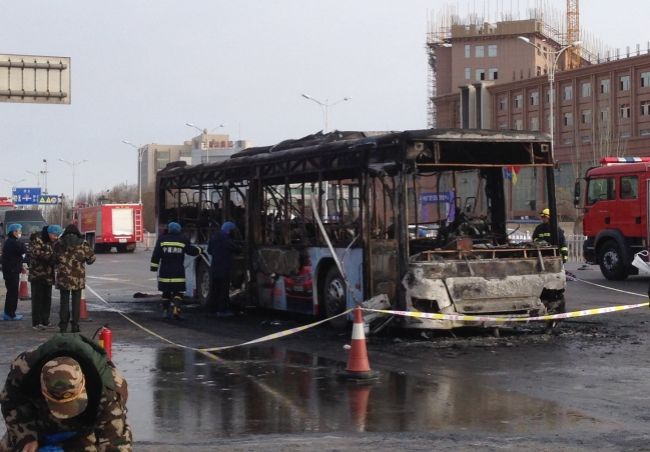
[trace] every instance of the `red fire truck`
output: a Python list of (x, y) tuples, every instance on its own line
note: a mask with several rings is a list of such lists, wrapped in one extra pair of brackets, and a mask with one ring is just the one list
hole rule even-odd
[[(602, 273), (608, 280), (622, 280), (638, 271), (631, 263), (636, 253), (647, 248), (649, 243), (648, 214), (649, 209), (650, 157), (604, 157), (600, 162), (600, 166), (588, 169), (585, 178), (587, 183), (584, 204), (583, 232), (587, 238), (583, 246), (584, 255), (587, 263), (599, 265)], [(580, 184), (576, 183), (576, 205), (580, 199)]]
[(142, 241), (143, 236), (142, 215), (142, 204), (105, 204), (103, 205), (76, 208), (74, 217), (80, 231), (96, 252), (108, 252), (115, 246), (118, 252), (134, 252), (137, 241)]

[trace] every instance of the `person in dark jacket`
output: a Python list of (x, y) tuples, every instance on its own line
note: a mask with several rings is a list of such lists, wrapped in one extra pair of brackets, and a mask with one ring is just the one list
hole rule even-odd
[(196, 256), (200, 254), (201, 249), (191, 244), (187, 238), (181, 234), (181, 225), (176, 222), (170, 222), (167, 229), (167, 233), (160, 236), (155, 245), (151, 259), (150, 270), (158, 273), (158, 290), (162, 291), (163, 303), (163, 315), (166, 319), (172, 316), (177, 319), (181, 319), (181, 305), (186, 288), (184, 259), (185, 255)]
[(4, 243), (2, 251), (2, 269), (6, 290), (6, 296), (3, 316), (3, 320), (22, 320), (24, 315), (16, 314), (19, 290), (19, 280), (21, 271), (23, 267), (23, 257), (27, 252), (25, 245), (19, 240), (22, 234), (22, 225), (18, 224), (10, 224), (7, 230), (7, 237)]
[(80, 331), (79, 325), (81, 292), (85, 287), (85, 265), (95, 263), (96, 256), (75, 225), (71, 224), (67, 226), (59, 239), (54, 245), (56, 280), (56, 286), (60, 293), (60, 317), (59, 328), (62, 333), (67, 332), (68, 323), (72, 324), (70, 330), (74, 333)]
[[(534, 242), (545, 242), (551, 245), (550, 209), (546, 208), (540, 212), (542, 223), (535, 227), (532, 238)], [(566, 263), (568, 259), (568, 249), (563, 229), (558, 227), (558, 244), (560, 248), (560, 253), (564, 262)]]
[(50, 319), (52, 288), (55, 276), (54, 267), (55, 261), (53, 244), (55, 243), (62, 231), (59, 225), (44, 226), (41, 232), (34, 232), (30, 237), (30, 244), (29, 253), (30, 257), (29, 272), (29, 280), (31, 284), (32, 324), (33, 329), (40, 330), (45, 329), (50, 326)]
[(127, 413), (128, 385), (121, 373), (106, 356), (106, 352), (96, 343), (79, 334), (55, 334), (38, 348), (21, 353), (12, 363), (4, 388), (0, 394), (0, 405), (7, 429), (6, 433), (0, 441), (0, 450), (24, 451), (49, 450), (130, 452), (132, 448), (132, 433), (126, 417)]
[(220, 230), (210, 238), (207, 251), (211, 258), (210, 274), (209, 309), (214, 312), (218, 316), (229, 316), (233, 314), (229, 309), (230, 301), (229, 294), (231, 282), (231, 276), (233, 264), (233, 255), (241, 251), (241, 246), (233, 239), (236, 232), (236, 225), (228, 221), (223, 224)]

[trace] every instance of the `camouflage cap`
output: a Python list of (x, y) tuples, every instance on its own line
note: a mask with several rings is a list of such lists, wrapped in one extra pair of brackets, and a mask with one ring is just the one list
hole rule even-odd
[(41, 391), (46, 400), (52, 414), (56, 417), (62, 419), (66, 419), (74, 417), (81, 413), (86, 409), (88, 402), (88, 398), (85, 386), (85, 377), (78, 362), (71, 357), (61, 356), (46, 362), (41, 371)]

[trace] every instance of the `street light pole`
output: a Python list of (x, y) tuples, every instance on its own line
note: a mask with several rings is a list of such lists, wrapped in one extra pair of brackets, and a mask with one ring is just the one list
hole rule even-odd
[(126, 144), (134, 148), (138, 153), (138, 185), (139, 199), (138, 204), (142, 204), (142, 176), (141, 172), (142, 158), (145, 148), (142, 146), (139, 147), (127, 140), (123, 138), (122, 143)]
[(72, 209), (74, 209), (76, 201), (75, 192), (75, 181), (76, 167), (88, 161), (89, 160), (71, 161), (70, 161), (59, 158), (58, 160), (62, 162), (67, 164), (72, 170)]
[(330, 104), (327, 99), (323, 102), (307, 94), (304, 93), (300, 95), (306, 99), (314, 102), (320, 106), (323, 111), (324, 121), (324, 133), (327, 133), (328, 129), (329, 115), (329, 108), (334, 106), (340, 103), (351, 100), (351, 97), (344, 97)]
[(549, 66), (547, 76), (548, 74), (549, 88), (550, 120), (551, 156), (554, 160), (554, 146), (555, 142), (554, 131), (555, 126), (554, 123), (555, 95), (555, 75), (560, 55), (565, 51), (570, 48), (579, 46), (582, 42), (580, 41), (576, 41), (561, 47), (558, 51), (546, 50), (531, 42), (529, 38), (522, 36), (517, 38), (534, 47), (544, 55)]

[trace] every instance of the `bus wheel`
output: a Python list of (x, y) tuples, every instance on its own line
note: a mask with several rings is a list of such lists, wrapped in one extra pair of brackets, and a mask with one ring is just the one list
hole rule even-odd
[[(323, 295), (324, 313), (327, 318), (332, 317), (345, 311), (347, 306), (347, 294), (345, 281), (336, 267), (332, 267), (328, 271), (323, 288)], [(343, 329), (347, 324), (347, 316), (341, 316), (329, 321), (330, 325), (336, 329)]]
[(198, 266), (196, 277), (197, 291), (197, 297), (199, 302), (201, 306), (206, 307), (209, 302), (210, 278), (210, 271), (207, 265), (201, 262)]
[(621, 252), (616, 242), (609, 240), (600, 249), (598, 255), (598, 261), (602, 274), (609, 280), (622, 280), (626, 279), (627, 275)]

